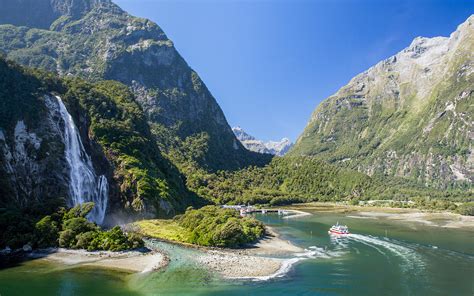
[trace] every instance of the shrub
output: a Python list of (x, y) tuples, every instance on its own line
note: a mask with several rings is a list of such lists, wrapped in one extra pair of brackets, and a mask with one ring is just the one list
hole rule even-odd
[(90, 248), (92, 245), (92, 243), (99, 233), (98, 231), (87, 231), (89, 232), (85, 232), (78, 234), (75, 238), (76, 242), (75, 247), (77, 249), (81, 249), (94, 250), (94, 248)]
[(58, 242), (60, 247), (64, 247), (67, 248), (71, 247), (72, 244), (75, 238), (75, 235), (73, 231), (69, 229), (67, 230), (61, 231), (59, 236), (59, 240)]
[(216, 206), (206, 206), (196, 210), (189, 207), (183, 215), (176, 219), (179, 225), (191, 232), (189, 242), (192, 243), (205, 246), (228, 247), (238, 247), (253, 242), (264, 234), (265, 231), (262, 223), (252, 218), (242, 218), (237, 211), (230, 209), (223, 209)]
[(58, 222), (53, 220), (51, 216), (46, 216), (36, 223), (35, 227), (37, 239), (37, 243), (38, 247), (47, 247), (56, 245), (58, 242), (59, 225)]
[[(46, 216), (36, 223), (36, 228), (37, 245), (42, 247), (57, 246), (68, 248), (94, 250), (122, 251), (127, 249), (143, 247), (143, 240), (137, 234), (126, 234), (118, 226), (106, 231), (101, 230), (99, 226), (89, 221), (85, 218), (94, 207), (94, 203), (84, 203), (73, 208), (68, 211), (61, 209), (55, 214), (51, 216)], [(56, 222), (55, 218), (59, 219)]]
[(459, 206), (456, 210), (459, 214), (464, 215), (470, 216), (474, 216), (474, 202), (467, 202), (469, 203), (465, 203)]

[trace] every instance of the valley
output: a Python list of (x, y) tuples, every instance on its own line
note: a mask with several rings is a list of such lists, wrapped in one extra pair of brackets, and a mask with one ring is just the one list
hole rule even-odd
[[(0, 0), (3, 8), (0, 12), (0, 295), (154, 295), (158, 294), (181, 295), (291, 295), (471, 295), (474, 259), (474, 188), (473, 123), (474, 67), (474, 15), (470, 15), (447, 37), (417, 37), (402, 50), (368, 68), (318, 105), (295, 143), (286, 137), (279, 141), (262, 141), (238, 127), (231, 128), (221, 106), (195, 70), (191, 68), (161, 27), (151, 20), (131, 15), (111, 0)], [(327, 231), (339, 222), (351, 231), (337, 237)], [(253, 213), (238, 210), (238, 205), (277, 211)], [(298, 105), (292, 99), (287, 108)]]

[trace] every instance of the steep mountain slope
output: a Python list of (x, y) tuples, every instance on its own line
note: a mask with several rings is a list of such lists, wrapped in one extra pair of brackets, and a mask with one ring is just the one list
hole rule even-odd
[(312, 155), (339, 165), (357, 169), (370, 175), (376, 174), (411, 178), (422, 184), (443, 188), (454, 186), (471, 186), (474, 179), (473, 129), (474, 99), (474, 16), (472, 16), (448, 37), (416, 38), (408, 48), (378, 64), (354, 78), (334, 95), (325, 100), (314, 112), (307, 126), (290, 153), (292, 155)]
[(158, 25), (148, 20), (131, 16), (109, 0), (2, 0), (2, 9), (0, 16), (0, 36), (0, 52), (6, 53), (7, 58), (30, 67), (38, 67), (66, 76), (78, 76), (94, 81), (106, 79), (119, 81), (129, 86), (153, 126), (152, 129), (164, 151), (180, 149), (182, 141), (199, 142), (204, 152), (195, 157), (196, 163), (208, 170), (227, 169), (237, 169), (250, 164), (265, 163), (268, 159), (245, 149), (235, 137), (216, 101), (197, 74), (190, 68)]
[(248, 150), (260, 153), (269, 154), (280, 156), (282, 156), (288, 152), (294, 144), (287, 138), (284, 138), (279, 141), (272, 141), (264, 142), (259, 140), (245, 132), (241, 127), (233, 127), (232, 129), (237, 138)]
[[(61, 205), (73, 205), (77, 203), (75, 197), (86, 201), (104, 199), (103, 209), (109, 214), (119, 212), (144, 215), (171, 215), (191, 205), (202, 204), (201, 200), (187, 190), (184, 177), (177, 170), (162, 154), (152, 135), (142, 110), (127, 87), (117, 82), (105, 81), (92, 84), (76, 78), (61, 80), (43, 72), (26, 70), (0, 59), (0, 209), (12, 208), (46, 214)], [(106, 196), (100, 197), (94, 190), (97, 185), (107, 185)], [(106, 179), (96, 184), (98, 175)], [(76, 165), (90, 166), (73, 170)], [(97, 221), (103, 221), (103, 211)], [(79, 195), (74, 194), (79, 189)]]

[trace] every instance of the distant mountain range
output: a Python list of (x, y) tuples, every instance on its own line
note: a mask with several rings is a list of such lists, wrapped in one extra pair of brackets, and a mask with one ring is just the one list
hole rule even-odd
[(471, 186), (474, 179), (474, 155), (473, 151), (474, 135), (474, 16), (471, 16), (448, 37), (423, 38), (419, 36), (404, 50), (381, 62), (355, 77), (335, 94), (321, 103), (313, 113), (307, 126), (290, 153), (294, 155), (308, 155), (315, 156), (334, 164), (355, 169), (370, 175), (395, 176), (409, 178), (422, 184), (444, 189), (454, 186)]
[(259, 140), (245, 132), (241, 127), (233, 127), (232, 129), (237, 138), (248, 150), (260, 153), (277, 155), (278, 156), (282, 156), (286, 154), (291, 148), (293, 144), (288, 138), (284, 138), (279, 141), (270, 141), (266, 142)]

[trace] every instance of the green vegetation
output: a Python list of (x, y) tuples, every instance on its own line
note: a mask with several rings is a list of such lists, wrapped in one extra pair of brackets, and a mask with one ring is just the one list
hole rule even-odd
[[(41, 123), (46, 113), (42, 96), (52, 92), (62, 97), (75, 120), (82, 132), (89, 135), (92, 142), (100, 145), (101, 149), (94, 154), (104, 155), (114, 167), (114, 175), (120, 200), (114, 201), (117, 208), (125, 208), (136, 213), (147, 211), (160, 216), (171, 216), (184, 210), (187, 205), (201, 206), (206, 202), (215, 204), (238, 203), (265, 204), (275, 206), (293, 203), (313, 201), (346, 201), (353, 204), (370, 199), (392, 199), (401, 205), (410, 200), (427, 200), (431, 202), (415, 202), (415, 207), (456, 211), (463, 214), (472, 213), (472, 207), (456, 204), (473, 200), (471, 191), (463, 189), (444, 191), (430, 189), (405, 179), (369, 177), (363, 174), (334, 166), (310, 156), (274, 158), (270, 164), (264, 167), (251, 167), (241, 170), (210, 173), (201, 166), (201, 159), (205, 157), (208, 135), (204, 133), (181, 140), (163, 126), (148, 123), (142, 110), (127, 87), (117, 82), (109, 81), (89, 83), (76, 78), (61, 80), (48, 73), (36, 70), (26, 70), (0, 58), (0, 124), (10, 138), (15, 123), (22, 118), (31, 130)], [(35, 223), (45, 215), (53, 213), (65, 203), (63, 198), (45, 195), (38, 199), (26, 198), (15, 198), (6, 173), (0, 168), (0, 246), (20, 247), (27, 242), (36, 242)], [(55, 239), (55, 228), (61, 229), (62, 224), (52, 215), (37, 226), (43, 234), (37, 245), (45, 245)], [(78, 241), (70, 239), (70, 232), (63, 234), (64, 245), (84, 247), (94, 241), (89, 229)], [(50, 141), (41, 155), (61, 153), (61, 145)], [(208, 239), (197, 236), (177, 240), (206, 244)], [(96, 239), (94, 248), (100, 248)], [(90, 225), (83, 225), (87, 230)]]
[(360, 194), (370, 183), (370, 178), (362, 174), (338, 168), (313, 158), (307, 157), (285, 157), (281, 158), (274, 158), (270, 164), (264, 167), (252, 167), (234, 172), (222, 171), (215, 174), (204, 174), (197, 172), (188, 177), (188, 185), (200, 195), (217, 204), (236, 203), (265, 204), (278, 205), (315, 200), (327, 200), (340, 199), (355, 194)]
[[(29, 176), (23, 172), (13, 178), (4, 166), (0, 166), (0, 246), (20, 247), (26, 243), (42, 246), (57, 245), (73, 248), (118, 250), (132, 246), (134, 240), (115, 228), (104, 232), (85, 218), (87, 208), (66, 212), (60, 209), (65, 203), (65, 184), (62, 178), (53, 179), (63, 168), (59, 160), (63, 151), (62, 141), (45, 132), (47, 113), (44, 95), (60, 95), (77, 125), (97, 170), (109, 176), (111, 188), (111, 208), (131, 214), (150, 214), (160, 217), (169, 217), (182, 212), (190, 205), (251, 203), (275, 206), (308, 201), (343, 201), (353, 204), (372, 199), (393, 200), (392, 206), (455, 211), (473, 215), (472, 181), (453, 182), (435, 167), (448, 167), (457, 156), (463, 166), (471, 144), (461, 116), (472, 113), (472, 91), (465, 92), (473, 83), (457, 70), (465, 61), (455, 61), (452, 73), (425, 98), (417, 98), (409, 85), (400, 85), (394, 96), (372, 92), (374, 97), (362, 97), (348, 89), (323, 103), (314, 118), (290, 156), (275, 159), (246, 151), (234, 138), (219, 107), (197, 74), (190, 69), (158, 26), (147, 20), (132, 17), (115, 6), (106, 6), (75, 18), (60, 16), (48, 30), (0, 24), (0, 52), (18, 63), (66, 75), (63, 79), (41, 70), (25, 69), (0, 58), (0, 126), (6, 147), (14, 143), (14, 126), (22, 119), (30, 132), (43, 132), (40, 150), (26, 146), (44, 176), (51, 171), (53, 180), (39, 181), (38, 190), (31, 194), (15, 182)], [(155, 220), (141, 223), (142, 227), (156, 236), (172, 240), (212, 246), (236, 246), (251, 242), (263, 234), (263, 227), (253, 220), (239, 217), (235, 212), (212, 207), (205, 207), (199, 210), (190, 210), (173, 220)], [(401, 167), (408, 163), (410, 171), (403, 178), (397, 178)], [(397, 80), (390, 74), (382, 80), (384, 86)], [(445, 111), (447, 104), (454, 101), (456, 114)], [(354, 170), (374, 171), (373, 178)], [(6, 161), (0, 152), (0, 164)], [(156, 56), (164, 58), (157, 63)], [(444, 165), (440, 159), (448, 159)]]
[(408, 208), (425, 210), (430, 211), (445, 211), (458, 212), (458, 203), (449, 200), (441, 199), (434, 199), (427, 197), (415, 197), (408, 200), (381, 200), (373, 201), (369, 203), (362, 201), (354, 200), (355, 202), (350, 205), (357, 205), (370, 206), (381, 207), (404, 208)]
[(265, 231), (262, 223), (252, 218), (246, 217), (241, 218), (237, 211), (230, 209), (224, 209), (214, 206), (206, 206), (200, 209), (189, 209), (181, 216), (177, 217), (179, 225), (191, 232), (190, 242), (196, 244), (206, 246), (229, 247), (241, 246), (255, 241), (263, 235)]
[(230, 209), (225, 209), (215, 206), (206, 206), (199, 209), (188, 208), (183, 215), (176, 216), (173, 220), (145, 220), (134, 223), (133, 226), (137, 228), (137, 231), (143, 235), (161, 239), (179, 242), (195, 244), (203, 246), (224, 247), (238, 247), (253, 242), (262, 237), (265, 231), (263, 224), (255, 219), (247, 217), (240, 217), (237, 211)]
[[(76, 3), (63, 3), (62, 6), (73, 6), (84, 12), (74, 17), (54, 13), (56, 20), (52, 21), (48, 12), (56, 4), (38, 3), (39, 15), (39, 23), (30, 18), (26, 20), (23, 13), (18, 13), (18, 7), (11, 16), (12, 20), (6, 23), (15, 25), (0, 25), (0, 53), (4, 53), (8, 59), (29, 67), (38, 68), (65, 76), (79, 77), (91, 82), (98, 82), (102, 80), (116, 80), (130, 87), (138, 98), (137, 103), (142, 107), (140, 115), (159, 129), (167, 131), (156, 135), (162, 152), (183, 154), (188, 152), (182, 150), (188, 139), (203, 136), (200, 141), (206, 148), (193, 158), (200, 167), (208, 171), (240, 169), (250, 164), (260, 165), (268, 162), (270, 157), (247, 151), (237, 142), (219, 106), (197, 73), (190, 68), (158, 25), (146, 19), (133, 17), (111, 2), (107, 3), (102, 1), (100, 6), (82, 6)], [(162, 196), (166, 186), (173, 187), (158, 176), (153, 176), (146, 180), (138, 171), (135, 176), (140, 179), (144, 188), (156, 187)], [(140, 197), (136, 202), (136, 207), (143, 207)], [(64, 12), (66, 8), (62, 7), (57, 12)], [(147, 196), (153, 192), (149, 192), (142, 195)], [(46, 27), (44, 22), (51, 22)]]
[(150, 207), (154, 209), (157, 216), (169, 216), (181, 211), (190, 204), (199, 205), (197, 197), (191, 192), (187, 190), (179, 171), (162, 153), (151, 133), (143, 111), (135, 101), (134, 96), (127, 87), (120, 83), (112, 81), (104, 81), (93, 84), (89, 84), (79, 79), (65, 80), (66, 91), (64, 97), (70, 110), (74, 110), (78, 113), (86, 113), (90, 120), (89, 130), (91, 138), (97, 141), (105, 151), (105, 155), (115, 165), (115, 173), (123, 198), (126, 202), (124, 207), (139, 213)]
[(93, 250), (101, 250), (118, 251), (143, 247), (143, 241), (135, 234), (126, 234), (117, 226), (107, 231), (103, 231), (95, 224), (86, 219), (87, 214), (94, 208), (94, 203), (84, 203), (73, 208), (66, 212), (62, 209), (54, 216), (47, 216), (40, 220), (35, 226), (40, 238), (49, 237), (50, 241), (42, 241), (44, 247), (57, 245), (65, 248)]
[[(168, 158), (164, 155), (150, 130), (149, 125), (143, 111), (128, 88), (119, 82), (107, 81), (92, 83), (76, 78), (60, 79), (50, 73), (38, 70), (26, 69), (0, 58), (0, 128), (5, 134), (7, 144), (12, 145), (14, 128), (18, 120), (23, 120), (30, 131), (40, 132), (39, 137), (51, 139), (43, 142), (36, 158), (45, 171), (57, 171), (61, 169), (57, 160), (63, 152), (63, 144), (61, 139), (51, 134), (45, 126), (48, 112), (44, 102), (44, 96), (53, 94), (61, 97), (75, 121), (82, 135), (88, 135), (89, 139), (83, 139), (84, 143), (90, 143), (89, 152), (102, 171), (110, 169), (104, 162), (106, 160), (113, 165), (115, 181), (118, 185), (120, 199), (116, 204), (132, 213), (154, 212), (158, 216), (172, 216), (178, 212), (183, 212), (188, 205), (199, 206), (205, 203), (185, 187), (184, 177)], [(18, 193), (13, 190), (16, 185), (11, 184), (7, 172), (0, 166), (0, 196), (0, 208), (16, 206), (23, 210), (33, 205), (31, 196), (21, 196), (14, 198)], [(38, 200), (52, 199), (48, 203), (64, 204), (62, 199), (42, 193)], [(50, 209), (41, 212), (48, 215), (54, 208)]]
[[(3, 234), (0, 241), (0, 247), (10, 246), (12, 248), (18, 248), (28, 244), (35, 248), (60, 247), (76, 249), (118, 251), (143, 247), (143, 242), (140, 237), (135, 234), (126, 234), (117, 226), (109, 230), (101, 230), (99, 226), (87, 220), (87, 216), (94, 206), (94, 203), (85, 203), (68, 210), (62, 208), (50, 215), (45, 216), (35, 223), (33, 217), (15, 217), (12, 213), (0, 215), (2, 226), (7, 223), (8, 233)], [(19, 226), (4, 220), (12, 218), (22, 223)]]
[(456, 210), (459, 214), (463, 215), (474, 216), (474, 202), (468, 202), (459, 206)]
[(184, 243), (190, 243), (190, 232), (179, 224), (176, 220), (172, 219), (152, 219), (150, 220), (143, 220), (133, 223), (131, 227), (132, 231), (134, 231), (146, 237), (156, 238), (168, 241)]
[(472, 190), (473, 181), (469, 157), (472, 146), (471, 126), (468, 117), (474, 113), (472, 86), (474, 82), (474, 76), (465, 74), (465, 65), (470, 63), (474, 38), (472, 31), (466, 30), (459, 42), (459, 46), (432, 60), (433, 68), (430, 74), (433, 79), (423, 80), (426, 68), (420, 67), (410, 73), (410, 78), (406, 77), (403, 68), (410, 67), (394, 58), (382, 62), (356, 77), (347, 85), (341, 88), (335, 95), (328, 98), (319, 105), (298, 142), (290, 152), (291, 155), (311, 155), (338, 166), (353, 169), (382, 177), (401, 176), (420, 185), (442, 190)]
[(382, 204), (396, 207), (409, 206), (423, 209), (456, 211), (458, 203), (473, 201), (473, 195), (469, 190), (455, 189), (443, 191), (423, 186), (412, 180), (404, 178), (382, 177), (369, 177), (364, 174), (335, 166), (323, 161), (316, 157), (306, 156), (287, 156), (280, 158), (274, 158), (270, 164), (264, 167), (252, 167), (235, 172), (221, 171), (215, 174), (209, 174), (190, 165), (182, 170), (187, 176), (187, 185), (200, 196), (216, 204), (263, 204), (273, 206), (316, 201), (342, 201), (355, 205), (362, 201), (373, 200), (385, 200), (394, 202)]

